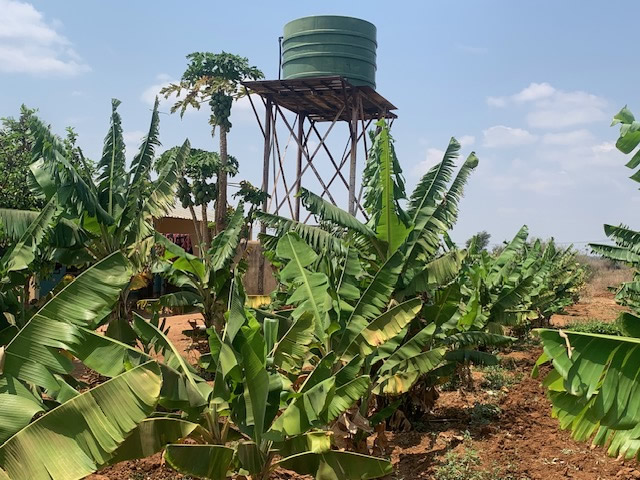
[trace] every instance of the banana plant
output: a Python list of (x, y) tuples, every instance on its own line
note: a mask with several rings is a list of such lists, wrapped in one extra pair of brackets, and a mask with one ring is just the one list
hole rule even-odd
[[(313, 315), (304, 315), (297, 319), (273, 315), (257, 317), (245, 307), (246, 299), (239, 275), (235, 275), (227, 320), (222, 334), (213, 329), (209, 329), (211, 353), (206, 359), (206, 366), (215, 376), (214, 386), (201, 423), (205, 432), (195, 443), (170, 443), (164, 450), (164, 457), (168, 465), (184, 474), (215, 480), (227, 478), (232, 471), (257, 480), (266, 480), (280, 466), (323, 479), (347, 479), (378, 478), (391, 472), (391, 464), (386, 460), (354, 453), (337, 451), (332, 448), (331, 435), (326, 426), (355, 403), (366, 391), (369, 385), (369, 377), (334, 374), (329, 367), (333, 365), (335, 354), (330, 353), (309, 370), (304, 364), (306, 351), (313, 342)], [(138, 445), (139, 440), (130, 442), (126, 449), (140, 453), (144, 449)], [(130, 458), (123, 445), (121, 458)], [(184, 431), (196, 432), (196, 424)], [(146, 448), (146, 454), (154, 453), (154, 449)], [(162, 448), (159, 441), (153, 443)]]
[[(120, 114), (116, 111), (121, 101), (114, 99), (109, 130), (106, 136), (96, 178), (89, 171), (79, 150), (80, 163), (71, 162), (61, 140), (36, 116), (31, 119), (30, 128), (35, 138), (33, 152), (35, 160), (31, 167), (34, 190), (48, 201), (55, 197), (66, 225), (72, 225), (73, 235), (67, 243), (56, 237), (54, 260), (66, 264), (85, 266), (100, 260), (118, 251), (123, 252), (133, 265), (131, 281), (121, 295), (108, 329), (109, 335), (130, 342), (136, 337), (127, 323), (128, 314), (127, 301), (129, 292), (146, 285), (150, 277), (150, 261), (154, 239), (153, 219), (164, 215), (173, 204), (179, 174), (190, 150), (189, 141), (185, 141), (178, 153), (165, 163), (154, 180), (151, 176), (153, 159), (159, 143), (159, 125), (158, 102), (155, 103), (148, 132), (143, 140), (130, 168), (126, 170), (125, 151)], [(36, 218), (38, 212), (4, 211), (2, 215), (3, 222), (17, 238), (23, 218)]]
[(407, 392), (418, 379), (438, 366), (444, 354), (444, 348), (429, 348), (433, 332), (433, 325), (423, 328), (414, 336), (408, 334), (410, 325), (423, 306), (419, 298), (400, 303), (392, 301), (393, 286), (399, 272), (399, 252), (392, 257), (388, 266), (382, 268), (367, 287), (360, 284), (365, 274), (355, 249), (350, 247), (342, 263), (326, 268), (334, 273), (329, 276), (317, 267), (323, 260), (298, 234), (291, 232), (280, 238), (276, 250), (276, 256), (282, 265), (280, 279), (288, 290), (286, 302), (292, 309), (279, 311), (278, 316), (287, 314), (293, 319), (313, 318), (314, 328), (312, 334), (317, 349), (302, 352), (307, 362), (318, 365), (329, 362), (325, 368), (341, 377), (353, 378), (357, 375), (366, 375), (372, 381), (359, 406), (363, 417), (367, 416), (372, 392), (378, 395), (396, 395)]
[[(543, 329), (537, 330), (544, 350), (536, 365), (552, 362), (553, 368), (543, 381), (553, 405), (552, 415), (558, 419), (561, 428), (570, 430), (575, 439), (581, 441), (591, 440), (594, 445), (606, 447), (609, 455), (627, 459), (640, 458), (640, 408), (637, 401), (637, 393), (640, 388), (638, 380), (638, 357), (640, 350), (640, 294), (638, 272), (640, 245), (640, 233), (625, 226), (605, 225), (605, 234), (614, 241), (615, 245), (591, 244), (593, 251), (607, 258), (629, 264), (634, 270), (634, 279), (619, 287), (615, 300), (633, 310), (620, 314), (618, 321), (625, 336), (613, 336)], [(613, 119), (612, 126), (620, 123), (620, 134), (615, 146), (623, 153), (633, 155), (626, 166), (635, 170), (640, 164), (640, 124), (625, 106)], [(630, 178), (635, 181), (640, 181), (640, 174), (636, 171)], [(539, 374), (537, 367), (533, 373)]]
[[(448, 252), (443, 239), (457, 218), (458, 205), (465, 183), (478, 162), (476, 155), (471, 153), (454, 178), (455, 162), (461, 145), (452, 138), (442, 161), (425, 174), (411, 196), (407, 212), (402, 212), (399, 204), (404, 195), (404, 184), (388, 126), (380, 121), (366, 169), (365, 182), (365, 201), (372, 219), (366, 224), (314, 194), (304, 189), (300, 192), (304, 206), (320, 220), (322, 227), (309, 226), (268, 214), (258, 214), (258, 219), (274, 229), (274, 235), (262, 235), (261, 239), (273, 258), (288, 261), (292, 254), (283, 251), (292, 249), (279, 241), (293, 231), (307, 244), (304, 257), (297, 258), (283, 270), (285, 285), (293, 279), (292, 274), (307, 276), (304, 269), (324, 273), (329, 280), (329, 289), (317, 284), (319, 290), (306, 297), (315, 307), (316, 321), (316, 328), (326, 328), (327, 291), (339, 320), (336, 324), (342, 326), (361, 294), (374, 284), (381, 284), (380, 298), (371, 300), (377, 303), (378, 313), (393, 299), (398, 301), (427, 292), (440, 285), (445, 285), (454, 280), (461, 266), (465, 253), (456, 249)], [(295, 295), (305, 294), (301, 288)]]
[[(181, 358), (176, 350), (153, 324), (136, 317), (135, 325), (141, 341), (152, 344), (165, 361), (159, 363), (146, 353), (98, 333), (94, 330), (111, 311), (131, 277), (131, 264), (121, 252), (114, 252), (86, 270), (58, 292), (22, 325), (12, 321), (0, 334), (0, 478), (13, 480), (62, 478), (78, 480), (108, 464), (131, 458), (178, 438), (206, 434), (197, 425), (164, 416), (157, 410), (178, 409), (188, 415), (196, 415), (205, 407), (211, 388)], [(39, 228), (47, 217), (44, 213), (31, 230), (31, 247), (26, 240), (13, 246), (7, 258), (13, 258), (6, 270), (17, 269), (25, 265), (33, 254), (30, 250), (37, 242)], [(98, 387), (82, 393), (83, 384), (71, 375), (79, 364), (109, 379)], [(160, 415), (161, 419), (147, 419), (151, 414)], [(135, 443), (136, 438), (143, 442), (143, 447)], [(60, 457), (60, 451), (65, 451), (64, 461)], [(33, 456), (34, 447), (41, 454)]]
[(35, 259), (40, 244), (51, 229), (55, 219), (57, 211), (56, 199), (54, 196), (45, 206), (35, 219), (22, 229), (17, 241), (7, 249), (0, 259), (0, 313), (0, 337), (5, 329), (22, 325), (26, 322), (27, 310), (25, 306), (25, 293), (31, 273), (31, 267)]
[[(634, 336), (623, 337), (544, 329), (536, 330), (545, 349), (536, 365), (552, 362), (553, 368), (543, 381), (553, 406), (552, 415), (559, 420), (560, 427), (571, 431), (573, 438), (579, 441), (587, 441), (591, 439), (594, 445), (606, 447), (609, 455), (628, 459), (637, 458), (640, 451), (640, 438), (639, 407), (637, 402), (638, 380), (638, 355), (640, 347), (637, 324), (633, 315), (628, 324), (627, 334), (634, 332)], [(534, 375), (539, 374), (536, 367)]]
[(559, 312), (564, 307), (575, 302), (580, 288), (583, 283), (585, 271), (575, 260), (575, 252), (571, 246), (561, 251), (557, 250), (552, 239), (543, 246), (539, 239), (527, 245), (528, 228), (524, 226), (496, 257), (485, 251), (477, 251), (472, 241), (465, 261), (460, 280), (462, 285), (461, 293), (465, 306), (461, 311), (457, 323), (449, 326), (465, 330), (486, 328), (495, 333), (502, 333), (504, 326), (513, 326), (532, 321), (548, 321), (552, 314)]
[[(5, 440), (0, 446), (0, 480), (44, 480), (54, 478), (64, 478), (70, 480), (79, 480), (94, 472), (101, 466), (107, 464), (119, 447), (133, 430), (153, 412), (159, 397), (162, 381), (159, 367), (152, 360), (131, 369), (98, 386), (71, 398), (58, 407), (49, 411), (6, 439), (7, 428), (15, 427), (15, 422), (3, 423), (0, 430)], [(46, 410), (41, 404), (22, 395), (10, 393), (0, 393), (3, 416), (31, 417)]]
[(154, 273), (162, 275), (172, 284), (180, 288), (180, 291), (164, 295), (155, 300), (150, 300), (143, 302), (156, 311), (166, 307), (187, 307), (202, 314), (206, 328), (215, 327), (218, 332), (222, 332), (224, 325), (224, 314), (228, 302), (230, 285), (233, 278), (231, 264), (236, 254), (244, 228), (249, 220), (244, 215), (244, 207), (241, 201), (236, 208), (225, 230), (218, 234), (212, 241), (209, 249), (201, 259), (190, 254), (161, 235), (156, 234), (156, 243), (165, 250), (153, 268)]
[[(15, 480), (56, 478), (82, 478), (96, 470), (136, 426), (154, 410), (160, 396), (162, 379), (159, 368), (152, 359), (125, 346), (93, 332), (94, 326), (108, 314), (130, 277), (130, 266), (121, 253), (114, 253), (87, 270), (61, 290), (23, 325), (13, 324), (2, 331), (0, 342), (0, 463), (0, 478)], [(74, 366), (70, 358), (75, 358), (89, 368), (113, 379), (81, 395), (77, 389), (79, 384), (71, 375)], [(9, 268), (17, 268), (18, 262), (32, 255), (21, 241), (10, 250), (15, 257)], [(65, 462), (60, 462), (59, 451), (65, 451)], [(32, 456), (34, 447), (41, 453), (36, 457)]]
[[(163, 351), (166, 364), (159, 364), (143, 352), (94, 332), (91, 326), (107, 315), (130, 277), (127, 260), (119, 253), (115, 253), (87, 270), (61, 291), (32, 317), (27, 324), (2, 343), (0, 352), (0, 478), (14, 480), (62, 478), (78, 480), (106, 465), (130, 458), (159, 447), (158, 443), (172, 441), (190, 435), (203, 434), (197, 426), (174, 418), (146, 419), (159, 407), (188, 409), (189, 381), (194, 381), (186, 368), (182, 372), (172, 357)], [(111, 379), (81, 394), (78, 388), (84, 385), (71, 376), (73, 368), (72, 357), (86, 367)], [(206, 395), (208, 385), (201, 379), (198, 387), (202, 395)], [(34, 458), (34, 449), (41, 453)]]
[[(634, 269), (633, 281), (622, 284), (617, 291), (616, 299), (620, 304), (630, 307), (636, 314), (640, 313), (640, 232), (623, 225), (616, 226), (606, 224), (604, 228), (605, 234), (613, 241), (615, 245), (593, 244), (589, 245), (594, 252), (606, 258), (628, 264)], [(620, 133), (616, 143), (618, 150), (625, 154), (633, 154), (626, 166), (631, 169), (637, 169), (640, 164), (640, 149), (637, 148), (640, 143), (640, 124), (629, 109), (625, 106), (614, 116), (611, 126), (620, 124)], [(640, 182), (640, 174), (637, 170), (630, 178), (636, 182)]]
[[(463, 187), (479, 160), (472, 152), (454, 178), (455, 162), (461, 146), (452, 138), (442, 161), (423, 177), (411, 196), (407, 211), (403, 212), (399, 204), (404, 196), (404, 184), (387, 125), (381, 121), (365, 171), (365, 203), (372, 219), (366, 224), (303, 188), (300, 194), (305, 207), (319, 219), (322, 227), (309, 226), (261, 213), (258, 218), (274, 229), (274, 234), (260, 237), (280, 269), (279, 278), (283, 287), (284, 304), (291, 306), (294, 319), (310, 312), (314, 316), (317, 341), (322, 345), (321, 352), (336, 351), (339, 368), (353, 361), (365, 373), (374, 375), (372, 391), (387, 395), (406, 393), (418, 379), (439, 367), (449, 349), (459, 348), (460, 342), (443, 343), (441, 328), (427, 305), (423, 306), (417, 296), (431, 297), (432, 293), (454, 281), (459, 273), (466, 252), (447, 248), (446, 235), (455, 222)], [(411, 315), (402, 310), (412, 305)], [(452, 311), (447, 310), (451, 317), (458, 307), (457, 303)], [(361, 408), (366, 415), (366, 401)], [(364, 346), (360, 353), (355, 345)]]

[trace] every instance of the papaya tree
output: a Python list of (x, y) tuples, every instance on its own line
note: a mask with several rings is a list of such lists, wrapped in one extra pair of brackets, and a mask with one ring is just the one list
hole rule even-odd
[[(212, 136), (219, 129), (220, 170), (217, 179), (217, 198), (215, 212), (216, 233), (224, 230), (227, 206), (227, 177), (229, 161), (227, 142), (227, 136), (232, 126), (230, 119), (233, 101), (243, 96), (245, 91), (240, 88), (240, 82), (247, 80), (255, 80), (265, 77), (257, 67), (250, 65), (247, 58), (224, 52), (216, 54), (208, 52), (194, 52), (186, 56), (189, 63), (179, 82), (163, 88), (160, 92), (167, 98), (172, 95), (179, 97), (171, 109), (172, 113), (179, 110), (181, 117), (189, 107), (198, 109), (206, 102), (210, 108), (210, 124), (212, 128)], [(203, 205), (203, 223), (207, 223), (206, 209)], [(203, 239), (207, 246), (210, 240), (208, 231)], [(184, 97), (179, 98), (184, 89)]]
[[(191, 149), (188, 157), (184, 163), (176, 194), (183, 208), (188, 208), (193, 221), (198, 245), (202, 244), (202, 249), (205, 253), (210, 247), (209, 225), (206, 219), (209, 204), (217, 199), (218, 186), (215, 181), (222, 170), (220, 156), (217, 152), (212, 152), (200, 149)], [(160, 171), (166, 163), (172, 161), (180, 151), (180, 147), (176, 146), (164, 152), (156, 161), (156, 170)], [(238, 171), (238, 163), (236, 158), (229, 154), (225, 170), (228, 175), (235, 176)], [(201, 207), (202, 222), (198, 222), (194, 207)]]

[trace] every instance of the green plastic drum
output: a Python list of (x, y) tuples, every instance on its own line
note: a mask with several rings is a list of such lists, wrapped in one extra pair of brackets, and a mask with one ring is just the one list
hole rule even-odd
[(284, 26), (282, 67), (283, 79), (291, 79), (332, 76), (342, 76), (348, 79), (352, 84), (360, 86), (365, 85), (375, 88), (376, 58), (376, 27), (372, 23), (356, 18), (340, 16), (312, 16), (293, 20)]

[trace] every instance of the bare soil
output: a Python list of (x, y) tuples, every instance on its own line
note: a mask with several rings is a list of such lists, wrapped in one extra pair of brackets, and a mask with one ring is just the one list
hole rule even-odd
[[(581, 480), (640, 479), (640, 466), (634, 462), (624, 462), (608, 457), (602, 448), (591, 449), (589, 444), (574, 442), (567, 432), (560, 431), (556, 420), (551, 417), (551, 406), (540, 383), (545, 371), (538, 380), (529, 376), (534, 363), (541, 351), (539, 346), (533, 340), (501, 355), (505, 374), (511, 381), (509, 385), (493, 390), (486, 386), (486, 373), (473, 371), (474, 389), (441, 392), (434, 410), (419, 421), (413, 423), (413, 430), (406, 432), (387, 432), (386, 450), (396, 469), (388, 480), (438, 479), (449, 480), (549, 480), (572, 479)], [(161, 455), (152, 458), (119, 464), (87, 478), (95, 480), (172, 480), (191, 478), (179, 475), (162, 464)], [(562, 315), (553, 316), (552, 323), (558, 326), (590, 319), (613, 320), (621, 309), (615, 304), (612, 293), (601, 288), (596, 292), (592, 292)], [(170, 318), (171, 339), (183, 349), (190, 360), (194, 361), (198, 354), (197, 342), (183, 335), (182, 331), (190, 328), (189, 322), (193, 317), (183, 315)], [(470, 453), (475, 460), (472, 471), (453, 477), (436, 476), (444, 463), (452, 463)], [(304, 478), (288, 472), (277, 472), (274, 479), (300, 480)]]

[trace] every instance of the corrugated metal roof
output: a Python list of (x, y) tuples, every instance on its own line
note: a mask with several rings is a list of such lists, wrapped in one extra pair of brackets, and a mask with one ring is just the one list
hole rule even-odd
[[(186, 219), (191, 220), (192, 218), (191, 213), (189, 209), (181, 207), (179, 204), (175, 204), (173, 208), (168, 211), (168, 213), (163, 217), (172, 218)], [(194, 208), (196, 214), (196, 218), (199, 222), (202, 219), (201, 208), (199, 205)], [(207, 212), (208, 221), (214, 221), (215, 217), (215, 213), (213, 209), (208, 209)]]

